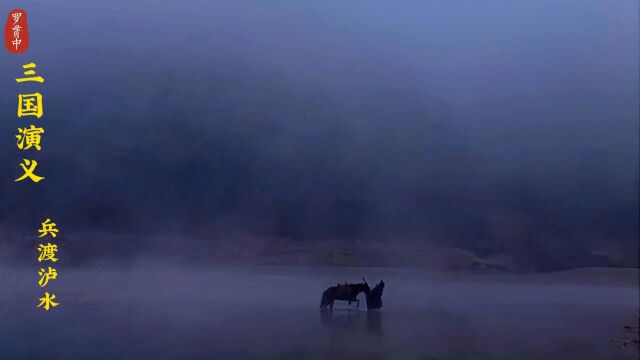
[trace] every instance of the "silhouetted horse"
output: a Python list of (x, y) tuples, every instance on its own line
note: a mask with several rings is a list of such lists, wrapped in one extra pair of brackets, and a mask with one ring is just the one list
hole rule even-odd
[(334, 300), (339, 300), (348, 301), (349, 305), (353, 302), (357, 302), (357, 307), (359, 307), (359, 301), (356, 296), (363, 291), (368, 297), (370, 290), (369, 286), (363, 277), (363, 283), (353, 284), (340, 284), (330, 287), (324, 291), (320, 306), (321, 309), (326, 309), (327, 305), (331, 310), (333, 307)]

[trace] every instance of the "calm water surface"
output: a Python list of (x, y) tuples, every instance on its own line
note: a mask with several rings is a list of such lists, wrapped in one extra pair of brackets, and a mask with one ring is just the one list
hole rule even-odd
[[(193, 270), (141, 267), (140, 269), (116, 270), (105, 268), (65, 271), (48, 289), (57, 295), (62, 305), (47, 313), (35, 308), (40, 292), (34, 270), (2, 270), (0, 280), (0, 359), (399, 359), (638, 359), (637, 347), (623, 347), (611, 339), (632, 339), (638, 336), (623, 328), (638, 320), (638, 282), (628, 281), (595, 282), (573, 281), (571, 276), (545, 275), (542, 279), (525, 276), (468, 275), (455, 277), (432, 275), (415, 270), (380, 268), (324, 268), (320, 269), (288, 267), (214, 270)], [(318, 308), (321, 290), (339, 281), (358, 281), (364, 274), (371, 285), (383, 278), (387, 284), (383, 298), (384, 306), (381, 311), (351, 308), (339, 303), (333, 312), (321, 313)]]

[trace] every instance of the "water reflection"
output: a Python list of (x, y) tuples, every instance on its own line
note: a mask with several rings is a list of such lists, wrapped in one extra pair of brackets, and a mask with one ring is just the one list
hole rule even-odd
[(382, 311), (378, 310), (367, 310), (366, 320), (367, 328), (369, 332), (376, 335), (381, 336), (383, 335), (382, 320)]
[(320, 316), (322, 325), (327, 328), (338, 331), (342, 331), (347, 330), (355, 332), (366, 332), (378, 336), (383, 336), (382, 311), (378, 310), (372, 310), (366, 311), (351, 309), (335, 309), (333, 310), (320, 311)]

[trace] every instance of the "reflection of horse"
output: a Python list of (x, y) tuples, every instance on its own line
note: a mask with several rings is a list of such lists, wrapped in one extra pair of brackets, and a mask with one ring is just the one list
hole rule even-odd
[(349, 337), (343, 337), (341, 332), (346, 331), (350, 334), (358, 334), (365, 330), (371, 334), (379, 336), (383, 335), (383, 325), (382, 312), (378, 311), (367, 311), (363, 318), (362, 311), (354, 311), (351, 309), (342, 309), (343, 311), (336, 310), (334, 311), (320, 311), (320, 320), (322, 325), (336, 332), (337, 338), (344, 339), (347, 344)]
[(356, 296), (363, 291), (368, 296), (370, 292), (369, 286), (363, 277), (363, 283), (353, 284), (340, 284), (330, 287), (324, 291), (320, 306), (321, 309), (326, 309), (328, 305), (330, 309), (333, 309), (333, 304), (335, 300), (339, 300), (348, 301), (349, 305), (353, 302), (357, 302), (357, 307), (359, 307), (359, 301)]

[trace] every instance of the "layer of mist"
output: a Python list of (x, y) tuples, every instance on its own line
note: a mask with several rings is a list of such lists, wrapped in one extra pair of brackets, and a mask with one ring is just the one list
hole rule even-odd
[[(549, 271), (588, 266), (638, 266), (638, 4), (633, 1), (579, 2), (538, 1), (528, 4), (502, 1), (449, 3), (437, 2), (299, 2), (213, 1), (162, 2), (156, 1), (63, 2), (30, 1), (32, 48), (22, 57), (1, 56), (4, 80), (0, 86), (0, 106), (10, 120), (0, 122), (5, 141), (0, 142), (0, 249), (20, 261), (33, 246), (33, 235), (42, 220), (50, 216), (64, 229), (62, 239), (73, 263), (132, 260), (150, 251), (163, 256), (178, 253), (194, 261), (236, 257), (239, 262), (252, 258), (251, 249), (267, 249), (255, 255), (258, 263), (306, 263), (297, 254), (321, 259), (307, 264), (385, 265), (426, 263), (432, 250), (463, 251), (476, 258), (520, 271)], [(26, 119), (11, 119), (17, 91), (41, 91), (45, 98), (43, 151), (25, 154), (10, 139)], [(36, 157), (45, 180), (38, 184), (13, 183), (20, 158)], [(35, 61), (46, 83), (17, 88), (13, 80), (26, 60)], [(408, 259), (414, 250), (423, 260)]]

